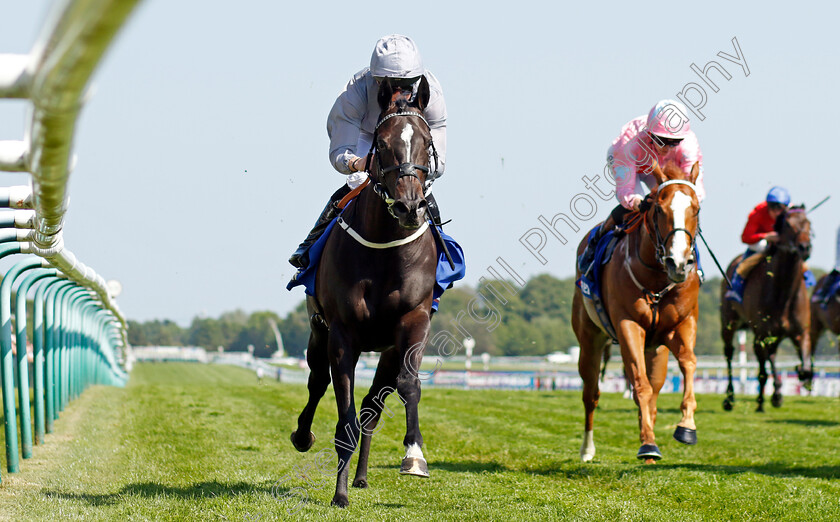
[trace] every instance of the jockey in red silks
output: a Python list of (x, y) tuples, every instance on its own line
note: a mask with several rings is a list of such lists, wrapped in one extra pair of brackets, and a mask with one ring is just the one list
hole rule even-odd
[[(731, 282), (731, 286), (725, 295), (726, 299), (740, 303), (743, 299), (745, 279), (751, 270), (759, 263), (770, 246), (778, 241), (779, 236), (775, 229), (776, 222), (780, 215), (785, 213), (790, 203), (791, 198), (787, 189), (779, 186), (773, 186), (768, 192), (764, 201), (755, 206), (749, 215), (741, 236), (742, 242), (746, 244), (748, 248), (737, 268)], [(812, 286), (814, 277), (810, 270), (806, 269), (804, 273), (807, 285)]]
[[(446, 129), (447, 111), (440, 83), (432, 73), (424, 68), (422, 58), (414, 41), (406, 36), (395, 34), (382, 37), (376, 44), (370, 60), (370, 66), (359, 71), (352, 77), (336, 100), (327, 118), (327, 130), (330, 140), (329, 161), (338, 172), (347, 176), (346, 184), (334, 193), (307, 237), (289, 259), (289, 263), (302, 270), (309, 264), (308, 251), (339, 212), (336, 205), (348, 193), (362, 184), (368, 177), (366, 170), (376, 125), (381, 111), (377, 99), (379, 84), (384, 78), (389, 78), (392, 86), (407, 90), (411, 89), (416, 94), (421, 77), (425, 77), (429, 83), (430, 99), (422, 114), (428, 123), (437, 155), (437, 177), (441, 177), (445, 169), (446, 153)], [(425, 197), (428, 211), (435, 224), (441, 225), (440, 213), (430, 188), (433, 179), (431, 172), (426, 181)]]
[(625, 215), (632, 211), (647, 210), (649, 203), (644, 200), (648, 189), (655, 189), (659, 185), (651, 173), (655, 161), (662, 167), (670, 161), (680, 167), (684, 172), (689, 173), (694, 164), (699, 162), (700, 172), (695, 183), (698, 200), (702, 201), (705, 196), (703, 181), (702, 154), (695, 134), (690, 128), (686, 107), (677, 100), (662, 100), (653, 107), (647, 116), (639, 116), (626, 124), (608, 150), (607, 161), (610, 172), (616, 183), (616, 194), (619, 204), (591, 238), (578, 262), (581, 271), (586, 273), (592, 263), (598, 240), (608, 231), (623, 222)]

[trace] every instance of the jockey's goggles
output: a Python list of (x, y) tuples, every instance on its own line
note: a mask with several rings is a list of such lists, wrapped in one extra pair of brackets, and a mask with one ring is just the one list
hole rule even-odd
[[(406, 78), (400, 78), (390, 77), (390, 82), (393, 87), (402, 88), (407, 88), (412, 86), (420, 79), (419, 75), (418, 77)], [(387, 77), (382, 77), (374, 76), (375, 81), (379, 84)]]
[(679, 145), (683, 139), (681, 138), (670, 138), (664, 137), (657, 135), (651, 135), (653, 140), (662, 146), (667, 147), (675, 147)]

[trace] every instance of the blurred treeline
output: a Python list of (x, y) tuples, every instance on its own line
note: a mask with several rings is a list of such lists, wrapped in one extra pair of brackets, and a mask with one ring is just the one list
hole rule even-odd
[[(471, 335), (476, 341), (474, 353), (488, 352), (492, 355), (542, 355), (557, 351), (564, 351), (577, 344), (570, 320), (574, 282), (573, 278), (561, 279), (545, 274), (533, 277), (521, 288), (512, 282), (484, 281), (476, 288), (460, 285), (446, 292), (442, 298), (439, 312), (433, 316), (431, 338), (443, 330), (448, 330), (456, 340)], [(129, 322), (129, 342), (133, 345), (199, 346), (214, 351), (221, 347), (227, 351), (246, 351), (251, 344), (257, 357), (267, 357), (278, 349), (271, 325), (272, 320), (281, 334), (284, 347), (288, 355), (301, 357), (306, 349), (309, 331), (305, 305), (302, 301), (295, 310), (283, 317), (267, 310), (250, 314), (240, 311), (227, 312), (217, 319), (196, 317), (188, 328), (183, 328), (171, 321)], [(695, 353), (699, 355), (722, 355), (718, 306), (721, 280), (716, 278), (707, 280), (702, 286), (699, 300), (700, 310)], [(836, 347), (829, 347), (829, 339), (825, 335), (818, 350), (821, 355), (836, 354)], [(792, 354), (793, 347), (786, 341), (781, 351)], [(437, 353), (436, 349), (429, 347), (427, 353)]]

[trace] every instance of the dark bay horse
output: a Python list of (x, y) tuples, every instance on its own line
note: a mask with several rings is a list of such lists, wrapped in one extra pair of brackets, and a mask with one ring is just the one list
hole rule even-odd
[[(816, 348), (821, 335), (826, 330), (838, 337), (838, 342), (840, 339), (840, 293), (830, 298), (824, 307), (821, 303), (812, 301), (810, 305), (811, 314), (810, 333), (810, 338), (812, 345), (812, 355), (816, 352)], [(826, 282), (827, 274), (819, 279), (814, 289), (814, 295), (818, 292)], [(840, 341), (837, 345), (840, 347)]]
[[(370, 162), (371, 182), (345, 211), (338, 224), (327, 239), (317, 272), (315, 296), (307, 298), (307, 308), (312, 319), (307, 359), (311, 371), (308, 384), (309, 400), (298, 420), (298, 426), (291, 439), (296, 449), (307, 452), (315, 441), (310, 429), (317, 405), (332, 379), (339, 414), (334, 441), (338, 458), (336, 489), (331, 504), (343, 507), (349, 505), (347, 485), (350, 459), (362, 434), (354, 487), (367, 487), (367, 467), (371, 439), (388, 395), (396, 390), (406, 409), (405, 455), (400, 473), (428, 477), (428, 469), (422, 450), (423, 440), (419, 429), (418, 412), (421, 390), (417, 373), (429, 331), (437, 258), (435, 239), (427, 223), (424, 184), (430, 168), (432, 140), (428, 124), (422, 114), (429, 101), (429, 84), (423, 77), (416, 94), (395, 87), (386, 79), (379, 85), (378, 100), (382, 112), (374, 136), (375, 153)], [(360, 353), (369, 351), (382, 352), (374, 380), (357, 419), (354, 398), (354, 372)]]
[[(771, 398), (772, 405), (779, 408), (782, 404), (781, 380), (776, 371), (776, 349), (783, 339), (790, 338), (798, 350), (802, 365), (797, 368), (799, 378), (810, 388), (812, 376), (811, 336), (809, 332), (810, 312), (807, 290), (803, 277), (804, 263), (811, 254), (810, 223), (802, 206), (791, 208), (777, 218), (775, 228), (779, 235), (779, 240), (770, 246), (764, 258), (750, 272), (745, 279), (743, 302), (738, 303), (724, 299), (727, 288), (725, 280), (721, 286), (721, 327), (729, 381), (723, 405), (725, 410), (731, 410), (734, 402), (734, 389), (732, 381), (732, 359), (734, 352), (733, 338), (736, 331), (749, 328), (754, 332), (754, 350), (759, 366), (759, 390), (757, 411), (764, 412), (764, 390), (768, 376), (765, 364), (769, 361), (774, 383), (774, 391)], [(730, 263), (727, 273), (730, 279), (743, 256), (738, 256)]]
[[(629, 217), (638, 223), (620, 241), (602, 273), (603, 302), (620, 345), (625, 371), (633, 387), (633, 397), (638, 407), (641, 447), (636, 456), (650, 463), (662, 457), (655, 443), (654, 426), (657, 414), (657, 398), (667, 376), (667, 365), (669, 349), (677, 359), (684, 378), (684, 393), (681, 405), (682, 417), (674, 434), (675, 439), (686, 444), (696, 444), (694, 381), (696, 362), (694, 350), (697, 329), (699, 281), (693, 249), (698, 225), (699, 202), (694, 184), (700, 170), (696, 163), (688, 176), (675, 165), (668, 164), (663, 171), (656, 164), (652, 172), (659, 185), (652, 193), (653, 203), (649, 211)], [(580, 345), (579, 372), (583, 380), (583, 401), (585, 408), (585, 432), (580, 454), (583, 461), (593, 460), (595, 453), (593, 433), (594, 413), (600, 394), (598, 380), (602, 353), (611, 341), (601, 325), (591, 300), (584, 297), (580, 288), (576, 288), (573, 300), (572, 324)], [(587, 243), (585, 238), (578, 247), (579, 256)]]

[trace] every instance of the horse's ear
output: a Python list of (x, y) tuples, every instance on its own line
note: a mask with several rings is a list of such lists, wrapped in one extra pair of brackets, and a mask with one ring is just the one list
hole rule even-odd
[(380, 109), (383, 112), (387, 110), (391, 103), (394, 90), (390, 78), (387, 77), (382, 79), (378, 89), (377, 99)]
[(660, 167), (658, 161), (654, 160), (651, 170), (651, 173), (655, 178), (660, 185), (669, 179), (668, 178)]
[(418, 107), (421, 111), (425, 109), (428, 105), (430, 98), (430, 90), (429, 83), (424, 74), (420, 81), (416, 97)]
[(696, 181), (699, 175), (699, 161), (695, 162), (691, 169), (690, 173), (689, 173), (687, 181), (691, 182), (692, 183), (696, 183)]

